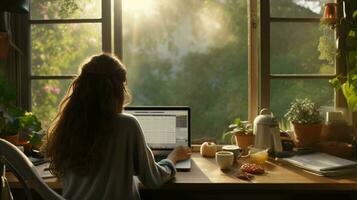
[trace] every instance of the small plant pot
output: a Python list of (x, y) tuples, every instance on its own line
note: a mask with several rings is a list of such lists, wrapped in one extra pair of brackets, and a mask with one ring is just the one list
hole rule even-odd
[(237, 147), (238, 145), (242, 150), (244, 155), (245, 154), (248, 152), (248, 147), (254, 144), (254, 135), (250, 133), (248, 134), (247, 134), (240, 132), (236, 132), (234, 136)]
[(322, 124), (303, 124), (293, 123), (294, 131), (296, 146), (299, 147), (314, 147), (320, 140), (321, 131), (322, 127)]
[(30, 154), (31, 156), (31, 153), (33, 146), (30, 142), (27, 142), (23, 144), (24, 152), (25, 154), (29, 156)]

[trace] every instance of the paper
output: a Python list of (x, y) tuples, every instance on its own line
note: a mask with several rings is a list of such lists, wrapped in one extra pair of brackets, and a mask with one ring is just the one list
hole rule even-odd
[(345, 159), (327, 154), (323, 153), (311, 153), (313, 154), (301, 155), (296, 155), (292, 157), (286, 158), (282, 158), (282, 160), (312, 172), (327, 176), (334, 176), (357, 172), (357, 162)]

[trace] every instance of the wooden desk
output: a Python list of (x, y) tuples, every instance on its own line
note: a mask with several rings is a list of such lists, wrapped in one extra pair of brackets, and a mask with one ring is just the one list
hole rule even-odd
[[(168, 184), (164, 187), (171, 188), (171, 187), (178, 188), (182, 187), (193, 188), (197, 187), (209, 189), (212, 187), (216, 189), (219, 188), (230, 189), (273, 189), (282, 190), (287, 189), (302, 190), (316, 190), (314, 189), (323, 190), (353, 190), (357, 191), (357, 175), (334, 178), (323, 177), (308, 173), (299, 168), (272, 160), (264, 164), (266, 173), (262, 175), (256, 175), (253, 180), (247, 181), (236, 178), (234, 175), (239, 166), (234, 167), (233, 169), (226, 172), (221, 171), (213, 159), (204, 158), (195, 153), (192, 157), (193, 163), (192, 161), (193, 166), (191, 172), (179, 172), (176, 178), (172, 184)], [(246, 161), (240, 158), (239, 163), (245, 162)]]
[[(203, 193), (208, 194), (213, 200), (212, 194), (222, 195), (246, 194), (253, 194), (257, 191), (261, 192), (264, 191), (272, 195), (285, 195), (302, 193), (322, 193), (329, 194), (329, 192), (343, 192), (344, 194), (357, 193), (357, 175), (343, 177), (333, 178), (322, 177), (307, 173), (300, 169), (286, 164), (282, 164), (273, 160), (266, 163), (265, 166), (266, 173), (262, 175), (257, 175), (253, 180), (249, 181), (242, 180), (237, 178), (233, 175), (238, 166), (226, 172), (222, 172), (216, 164), (214, 159), (210, 158), (204, 158), (195, 152), (192, 156), (192, 168), (190, 172), (178, 172), (176, 178), (171, 182), (165, 185), (160, 190), (153, 190), (143, 189), (146, 196), (151, 196), (147, 199), (159, 199), (157, 191), (160, 191), (160, 194), (170, 193), (170, 197), (174, 193), (181, 197), (187, 195), (191, 196), (196, 192), (197, 196), (202, 197)], [(46, 178), (45, 180), (51, 188), (61, 190), (61, 183), (55, 178)], [(16, 188), (21, 187), (16, 178), (11, 173), (7, 173), (7, 177), (11, 187)], [(41, 175), (45, 166), (39, 166), (38, 169)], [(245, 162), (241, 158), (240, 163)], [(268, 194), (264, 193), (265, 197)], [(277, 199), (275, 197), (271, 199)]]

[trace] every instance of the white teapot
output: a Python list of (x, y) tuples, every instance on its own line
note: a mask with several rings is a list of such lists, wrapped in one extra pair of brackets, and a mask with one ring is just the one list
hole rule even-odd
[(254, 147), (257, 148), (269, 148), (273, 150), (275, 151), (273, 152), (281, 152), (282, 150), (282, 145), (280, 136), (280, 132), (278, 123), (272, 112), (268, 109), (265, 108), (260, 111), (260, 115), (259, 115), (254, 119), (253, 132), (255, 135), (255, 140)]

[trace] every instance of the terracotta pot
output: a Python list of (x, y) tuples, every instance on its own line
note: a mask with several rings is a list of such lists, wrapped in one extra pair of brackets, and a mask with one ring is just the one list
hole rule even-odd
[(322, 124), (301, 124), (293, 123), (296, 146), (299, 147), (312, 147), (316, 145), (320, 140), (321, 131), (322, 127)]
[(8, 35), (6, 32), (0, 32), (0, 58), (7, 58), (8, 56), (9, 49), (10, 45)]
[(31, 151), (33, 147), (31, 143), (30, 142), (26, 142), (28, 143), (25, 143), (22, 145), (24, 149), (24, 152), (26, 155), (30, 155), (31, 153)]
[(244, 151), (242, 152), (247, 152), (249, 146), (253, 145), (254, 143), (254, 135), (252, 134), (247, 134), (239, 132), (236, 132), (234, 136), (237, 147), (238, 146)]
[(4, 137), (0, 137), (2, 138), (13, 144), (17, 146), (19, 143), (19, 134), (15, 134), (15, 135), (6, 136)]

